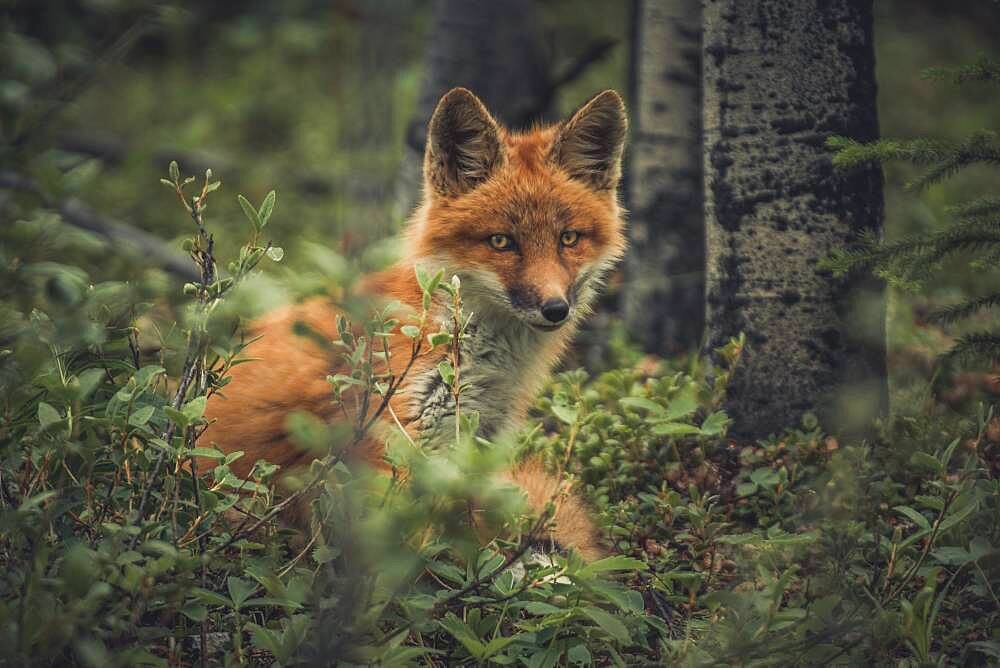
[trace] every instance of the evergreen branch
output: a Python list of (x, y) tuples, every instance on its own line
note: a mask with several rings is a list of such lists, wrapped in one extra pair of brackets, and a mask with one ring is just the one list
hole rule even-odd
[(875, 269), (891, 272), (895, 268), (898, 275), (910, 277), (923, 275), (929, 272), (933, 265), (951, 254), (962, 251), (974, 251), (992, 247), (1000, 244), (1000, 221), (988, 220), (974, 220), (960, 223), (934, 234), (909, 236), (892, 242), (880, 242), (874, 234), (863, 234), (852, 249), (839, 249), (820, 263), (821, 268), (831, 271), (839, 277), (862, 269)]
[(987, 196), (964, 203), (946, 208), (946, 212), (950, 215), (956, 218), (965, 220), (981, 218), (989, 216), (995, 216), (1000, 217), (1000, 197), (991, 197)]
[(983, 360), (995, 362), (1000, 360), (1000, 334), (988, 332), (980, 332), (966, 335), (958, 339), (955, 344), (944, 356), (951, 359), (962, 360)]
[(981, 256), (970, 262), (969, 267), (975, 271), (994, 271), (1000, 264), (1000, 245), (986, 249), (985, 253)]
[(968, 317), (980, 311), (1000, 306), (1000, 292), (968, 300), (936, 310), (927, 317), (928, 321), (944, 324), (951, 323)]
[(926, 173), (907, 185), (907, 189), (920, 189), (941, 181), (949, 177), (962, 168), (976, 163), (995, 164), (1000, 164), (1000, 147), (997, 143), (997, 133), (990, 131), (983, 130), (974, 133), (955, 147), (946, 158), (933, 165)]
[(992, 83), (1000, 83), (1000, 61), (992, 59), (983, 54), (974, 63), (953, 68), (932, 67), (922, 71), (921, 78), (931, 80), (943, 80), (950, 79), (953, 84), (960, 84), (972, 81)]
[(953, 152), (956, 146), (939, 140), (919, 139), (910, 140), (882, 139), (866, 143), (840, 136), (828, 137), (826, 144), (827, 148), (836, 151), (832, 161), (836, 167), (844, 169), (853, 168), (874, 163), (881, 163), (893, 160), (902, 160), (919, 165), (927, 165), (946, 160)]
[(838, 136), (828, 138), (826, 146), (835, 152), (833, 159), (834, 166), (841, 169), (854, 168), (868, 164), (882, 163), (894, 160), (902, 160), (918, 166), (929, 166), (929, 170), (906, 186), (910, 189), (920, 189), (949, 177), (961, 168), (977, 163), (1000, 164), (1000, 145), (997, 141), (997, 133), (982, 129), (956, 144), (937, 140), (921, 139), (906, 140), (884, 139), (866, 143)]

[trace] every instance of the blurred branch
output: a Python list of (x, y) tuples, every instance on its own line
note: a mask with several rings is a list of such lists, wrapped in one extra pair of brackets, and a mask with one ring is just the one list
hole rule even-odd
[[(65, 132), (57, 137), (56, 145), (60, 150), (99, 159), (109, 165), (117, 166), (124, 162), (130, 152), (128, 143), (120, 137), (100, 132), (89, 133), (77, 132)], [(164, 147), (153, 150), (150, 160), (158, 167), (175, 159), (181, 168), (187, 172), (200, 174), (210, 167), (217, 173), (226, 174), (228, 179), (238, 180), (240, 169), (237, 163), (221, 155), (203, 151), (180, 151), (174, 148)], [(335, 191), (336, 185), (329, 179), (317, 173), (302, 172), (293, 176), (293, 187), (299, 192), (310, 195), (327, 195)]]
[(590, 66), (605, 58), (618, 43), (616, 39), (603, 39), (592, 43), (560, 73), (553, 78), (552, 85), (553, 91), (568, 84), (580, 77)]
[(83, 93), (93, 82), (101, 71), (111, 64), (123, 61), (127, 54), (139, 39), (153, 31), (156, 26), (156, 13), (159, 9), (152, 9), (145, 13), (114, 40), (75, 78), (67, 82), (57, 81), (57, 88), (48, 94), (48, 104), (32, 122), (27, 123), (23, 129), (16, 135), (11, 143), (15, 148), (22, 148), (34, 137), (39, 135), (57, 116)]
[(0, 175), (0, 189), (27, 192), (38, 198), (46, 208), (58, 212), (67, 223), (92, 232), (106, 239), (114, 250), (140, 256), (178, 278), (189, 282), (198, 280), (199, 276), (185, 256), (173, 250), (162, 240), (130, 225), (104, 217), (76, 198), (57, 201), (52, 198), (34, 181), (11, 172), (3, 171)]
[(586, 72), (589, 67), (605, 58), (618, 43), (616, 39), (600, 39), (590, 44), (574, 59), (553, 76), (546, 93), (531, 106), (518, 111), (517, 116), (517, 125), (526, 125), (541, 116), (545, 110), (550, 108), (553, 99), (560, 89), (576, 80)]

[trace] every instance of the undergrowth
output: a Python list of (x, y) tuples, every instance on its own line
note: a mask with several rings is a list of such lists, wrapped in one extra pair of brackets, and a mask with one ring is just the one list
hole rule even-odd
[[(259, 207), (239, 199), (250, 226), (249, 242), (220, 273), (204, 205), (227, 210), (210, 175), (193, 199), (174, 167), (166, 183), (182, 201), (194, 235), (185, 245), (202, 279), (184, 287), (190, 303), (173, 333), (153, 316), (142, 285), (93, 284), (82, 270), (58, 262), (74, 239), (26, 194), (17, 223), (3, 229), (3, 341), (0, 362), (0, 660), (11, 665), (637, 665), (979, 664), (1000, 659), (998, 424), (989, 405), (954, 425), (914, 417), (887, 422), (871, 442), (841, 442), (810, 417), (762, 443), (738, 443), (726, 437), (729, 419), (719, 408), (729, 369), (738, 364), (744, 341), (734, 339), (720, 354), (729, 366), (708, 374), (697, 359), (684, 369), (647, 360), (590, 377), (582, 370), (562, 372), (538, 401), (529, 425), (511, 442), (492, 443), (476, 436), (476, 415), (463, 414), (453, 448), (427, 453), (400, 436), (388, 445), (392, 476), (360, 470), (342, 455), (371, 428), (368, 409), (355, 424), (327, 425), (304, 413), (289, 417), (289, 430), (315, 460), (308, 471), (280, 479), (277, 467), (259, 461), (246, 481), (229, 468), (243, 453), (223, 454), (201, 438), (207, 396), (225, 390), (229, 368), (252, 361), (224, 305), (260, 261), (280, 261), (283, 253), (264, 239), (277, 199), (271, 194)], [(335, 347), (351, 363), (352, 373), (331, 377), (331, 401), (362, 401), (377, 414), (402, 380), (378, 370), (386, 336), (409, 336), (413, 355), (439, 344), (460, 352), (463, 324), (461, 285), (440, 274), (416, 277), (425, 293), (425, 314), (398, 334), (388, 311), (343, 320)], [(547, 517), (529, 517), (516, 493), (497, 481), (496, 471), (516, 457), (539, 456), (591, 502), (611, 556), (588, 564), (572, 554), (541, 554), (536, 547)], [(304, 535), (283, 526), (280, 512), (302, 497), (311, 499), (313, 526)], [(453, 325), (438, 329), (426, 312), (431, 302), (450, 305)], [(472, 532), (466, 517), (474, 504), (499, 538)], [(444, 364), (440, 371), (460, 398), (459, 364)], [(214, 461), (212, 471), (195, 470), (195, 457)]]

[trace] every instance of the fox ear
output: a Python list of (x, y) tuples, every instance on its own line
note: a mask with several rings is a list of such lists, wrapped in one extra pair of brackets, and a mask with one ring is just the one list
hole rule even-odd
[(466, 88), (454, 88), (441, 98), (430, 120), (424, 162), (424, 172), (427, 185), (435, 193), (446, 197), (459, 195), (472, 190), (490, 176), (503, 159), (499, 126), (479, 99)]
[(621, 175), (621, 162), (627, 128), (627, 120), (624, 103), (619, 94), (612, 90), (607, 90), (594, 96), (561, 125), (550, 152), (550, 158), (568, 172), (571, 177), (584, 182), (596, 190), (610, 190), (616, 187)]

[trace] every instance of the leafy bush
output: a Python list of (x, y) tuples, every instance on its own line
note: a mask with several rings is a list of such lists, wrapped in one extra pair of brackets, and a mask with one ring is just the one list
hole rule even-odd
[[(45, 255), (65, 251), (58, 220), (26, 202), (24, 220), (1, 232), (19, 260), (4, 263), (3, 423), (0, 427), (0, 650), (4, 661), (19, 665), (250, 664), (254, 662), (471, 665), (777, 664), (982, 662), (998, 655), (998, 448), (990, 409), (954, 426), (912, 418), (884, 425), (879, 441), (841, 444), (810, 417), (778, 438), (746, 445), (726, 438), (728, 419), (718, 408), (730, 368), (704, 369), (696, 359), (683, 371), (620, 351), (638, 363), (590, 377), (581, 369), (560, 374), (538, 401), (531, 422), (514, 443), (491, 443), (475, 436), (476, 415), (462, 414), (453, 448), (427, 453), (400, 436), (387, 447), (392, 476), (364, 471), (340, 458), (371, 424), (327, 425), (304, 413), (289, 418), (292, 436), (316, 457), (310, 470), (279, 484), (277, 467), (259, 461), (246, 481), (229, 468), (243, 453), (223, 454), (200, 440), (206, 397), (225, 388), (230, 367), (250, 362), (223, 306), (259, 262), (282, 255), (262, 239), (276, 201), (272, 194), (258, 207), (239, 199), (251, 227), (250, 238), (224, 276), (218, 272), (203, 207), (216, 185), (209, 176), (193, 200), (184, 195), (187, 181), (173, 168), (166, 184), (179, 196), (196, 234), (185, 245), (201, 277), (187, 286), (181, 336), (160, 337), (178, 350), (151, 353), (143, 343), (153, 326), (142, 285), (90, 284), (88, 276)], [(496, 480), (496, 472), (514, 457), (538, 456), (591, 501), (612, 556), (589, 564), (572, 555), (538, 551), (545, 518), (530, 517), (517, 495)], [(395, 322), (385, 311), (342, 321), (336, 347), (354, 371), (330, 378), (332, 402), (352, 388), (378, 412), (399, 382), (372, 363)], [(405, 331), (415, 355), (423, 346), (460, 346), (464, 325), (460, 285), (440, 275), (418, 277), (427, 301), (442, 300), (453, 308), (451, 324), (433, 332), (427, 316)], [(305, 534), (283, 527), (279, 514), (301, 499), (309, 499), (314, 523)], [(439, 369), (460, 397), (462, 383), (453, 358)], [(739, 363), (742, 339), (719, 351), (730, 367)], [(60, 241), (56, 248), (23, 243), (40, 235)], [(194, 457), (215, 461), (212, 471), (196, 471)], [(478, 531), (471, 529), (470, 508), (478, 508)]]

